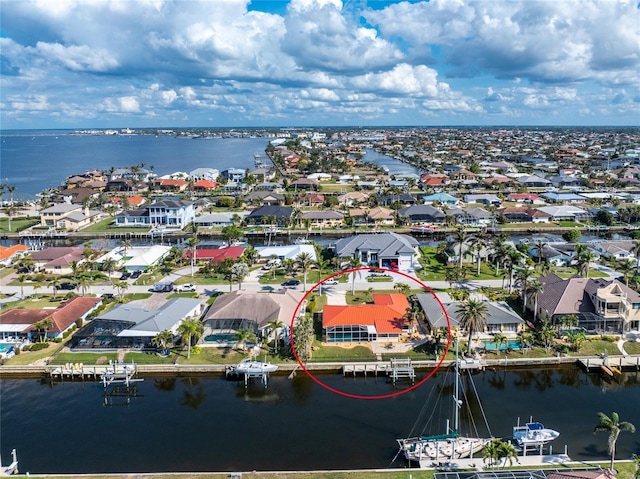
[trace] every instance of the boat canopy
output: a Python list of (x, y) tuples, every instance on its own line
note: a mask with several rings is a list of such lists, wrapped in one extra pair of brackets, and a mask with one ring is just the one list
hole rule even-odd
[(530, 423), (527, 423), (526, 425), (529, 430), (540, 430), (544, 429), (544, 425), (539, 422), (534, 422)]
[(421, 435), (420, 440), (427, 441), (434, 441), (450, 439), (455, 439), (459, 437), (459, 433), (456, 431), (450, 433), (446, 434), (437, 435), (431, 436), (422, 436)]

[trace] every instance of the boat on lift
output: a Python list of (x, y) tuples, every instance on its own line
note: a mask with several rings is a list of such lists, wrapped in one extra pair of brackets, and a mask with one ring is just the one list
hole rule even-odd
[(248, 358), (235, 365), (234, 369), (235, 373), (240, 374), (256, 375), (260, 374), (264, 374), (274, 372), (278, 369), (278, 365), (267, 362), (258, 361)]
[(547, 428), (540, 422), (535, 422), (531, 420), (524, 425), (520, 425), (518, 419), (518, 425), (513, 427), (513, 438), (520, 447), (538, 446), (546, 444), (559, 436), (559, 432), (555, 430)]

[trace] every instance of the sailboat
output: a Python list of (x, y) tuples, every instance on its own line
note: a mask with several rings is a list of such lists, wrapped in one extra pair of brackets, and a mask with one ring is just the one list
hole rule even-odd
[(418, 463), (422, 467), (430, 466), (434, 463), (447, 462), (468, 458), (473, 458), (474, 454), (480, 452), (494, 437), (479, 437), (462, 435), (459, 433), (460, 427), (460, 412), (463, 402), (460, 398), (460, 369), (470, 369), (459, 360), (457, 339), (456, 341), (456, 360), (454, 366), (455, 372), (454, 393), (453, 397), (454, 407), (453, 428), (449, 427), (451, 421), (447, 420), (446, 429), (442, 434), (427, 436), (417, 436), (397, 439), (400, 451), (407, 460)]

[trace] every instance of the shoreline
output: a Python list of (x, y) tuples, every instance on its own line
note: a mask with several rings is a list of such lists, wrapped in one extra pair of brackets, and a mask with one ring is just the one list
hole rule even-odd
[[(603, 359), (595, 355), (575, 357), (525, 358), (483, 359), (475, 369), (482, 371), (503, 368), (508, 370), (570, 366), (576, 366), (588, 372), (594, 369), (599, 369)], [(186, 374), (204, 376), (224, 375), (230, 364), (191, 364), (187, 365), (175, 364), (169, 365), (163, 364), (153, 365), (145, 364), (136, 366), (137, 373), (142, 377), (165, 376), (182, 376)], [(371, 362), (346, 362), (310, 363), (305, 366), (308, 372), (329, 373), (341, 373), (346, 376), (377, 376), (376, 367), (389, 361)], [(55, 370), (62, 369), (64, 365), (1, 365), (0, 370), (0, 379), (15, 379), (46, 378), (51, 377)], [(640, 371), (640, 355), (629, 355), (627, 356), (610, 356), (611, 364), (619, 366), (623, 372)], [(277, 376), (305, 373), (298, 363), (278, 364), (278, 371), (270, 374)], [(430, 371), (436, 368), (437, 362), (432, 359), (422, 361), (412, 361), (412, 366), (418, 371)], [(343, 369), (345, 365), (355, 365), (368, 368), (362, 370), (345, 372)], [(62, 375), (71, 379), (75, 377), (95, 376), (97, 372), (93, 371), (86, 374), (77, 373), (70, 376)], [(447, 368), (454, 364), (455, 360), (447, 360), (442, 362), (440, 368)], [(87, 365), (87, 370), (102, 367), (102, 365)], [(387, 371), (380, 369), (379, 375), (385, 376)]]

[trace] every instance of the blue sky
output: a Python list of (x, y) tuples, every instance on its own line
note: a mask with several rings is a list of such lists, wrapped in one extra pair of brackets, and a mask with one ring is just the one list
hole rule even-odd
[(640, 9), (637, 2), (608, 0), (479, 0), (386, 1), (348, 0), (210, 0), (52, 1), (0, 0), (0, 119), (2, 129), (21, 128), (294, 126), (493, 125), (640, 125)]

